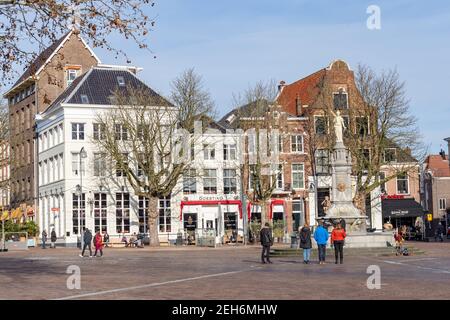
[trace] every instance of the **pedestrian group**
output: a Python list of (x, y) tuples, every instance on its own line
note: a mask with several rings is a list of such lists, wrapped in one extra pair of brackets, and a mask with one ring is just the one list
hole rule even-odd
[[(346, 235), (345, 226), (345, 222), (341, 221), (334, 228), (331, 233), (331, 237), (330, 242), (332, 247), (334, 247), (335, 255), (335, 264), (343, 264), (343, 258), (344, 256), (343, 251)], [(318, 250), (319, 264), (321, 265), (325, 264), (326, 258), (326, 248), (329, 238), (329, 234), (322, 221), (320, 221), (318, 226), (314, 232), (313, 237), (317, 244)], [(273, 238), (269, 223), (265, 223), (264, 227), (260, 230), (260, 239), (262, 247), (261, 260), (263, 264), (268, 263), (272, 263), (270, 260), (270, 248), (273, 244)], [(299, 245), (303, 250), (303, 258), (304, 264), (309, 264), (310, 260), (312, 245), (312, 241), (311, 230), (308, 224), (303, 225), (305, 226), (299, 228), (300, 240)]]

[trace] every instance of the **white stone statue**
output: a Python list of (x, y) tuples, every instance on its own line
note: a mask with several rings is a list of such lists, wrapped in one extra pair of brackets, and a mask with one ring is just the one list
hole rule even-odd
[(343, 131), (347, 128), (345, 124), (344, 119), (341, 115), (339, 110), (335, 113), (331, 110), (332, 115), (333, 113), (334, 119), (334, 126), (336, 138), (336, 142), (343, 142)]

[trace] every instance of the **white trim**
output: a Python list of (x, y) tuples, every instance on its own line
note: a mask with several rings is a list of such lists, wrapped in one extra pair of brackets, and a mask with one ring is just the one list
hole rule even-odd
[(99, 58), (95, 53), (90, 47), (84, 39), (79, 35), (76, 36), (81, 40), (84, 45), (89, 51), (93, 57), (97, 60), (97, 64), (101, 64), (101, 60)]
[[(305, 164), (304, 162), (295, 162), (291, 163), (291, 188), (294, 190), (304, 190), (306, 189)], [(303, 167), (303, 188), (295, 188), (294, 185), (294, 181), (293, 176), (294, 172), (293, 167), (295, 165), (302, 165)]]

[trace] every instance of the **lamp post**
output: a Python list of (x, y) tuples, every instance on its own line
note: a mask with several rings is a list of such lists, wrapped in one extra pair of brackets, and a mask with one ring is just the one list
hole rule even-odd
[[(83, 174), (82, 165), (82, 159), (83, 159), (87, 158), (87, 154), (84, 147), (82, 147), (79, 153), (79, 165), (80, 181), (80, 185), (77, 186), (77, 193), (79, 193), (79, 205), (78, 216), (79, 230), (81, 233), (81, 238), (80, 245), (82, 248), (83, 244), (83, 238), (84, 234), (83, 229), (85, 225), (85, 223), (81, 218), (81, 214), (83, 199), (82, 200), (83, 195), (82, 182), (83, 182), (82, 178)], [(86, 219), (86, 215), (85, 212), (86, 208), (84, 208), (84, 219)]]

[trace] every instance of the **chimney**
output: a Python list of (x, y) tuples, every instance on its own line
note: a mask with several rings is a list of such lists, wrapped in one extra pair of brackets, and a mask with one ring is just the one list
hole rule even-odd
[(278, 92), (279, 90), (280, 94), (285, 86), (285, 81), (282, 80), (282, 82), (281, 80), (278, 86)]
[(446, 160), (446, 155), (444, 150), (442, 148), (441, 151), (440, 150), (439, 155), (443, 158), (441, 159)]
[(297, 116), (301, 116), (303, 113), (301, 102), (301, 100), (299, 94), (297, 94), (296, 101), (296, 114)]

